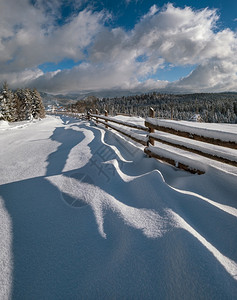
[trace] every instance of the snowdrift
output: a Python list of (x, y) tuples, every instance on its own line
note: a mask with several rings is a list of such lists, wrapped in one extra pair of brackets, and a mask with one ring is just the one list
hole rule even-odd
[(0, 226), (0, 299), (7, 299), (196, 299), (234, 299), (237, 292), (237, 207), (236, 196), (237, 192), (235, 167), (222, 164), (218, 166), (209, 165), (204, 175), (193, 175), (146, 156), (143, 151), (144, 147), (130, 142), (126, 137), (114, 133), (112, 129), (105, 130), (104, 126), (63, 116), (57, 117), (50, 116), (40, 122), (13, 130), (5, 130), (0, 133), (1, 149), (0, 154)]

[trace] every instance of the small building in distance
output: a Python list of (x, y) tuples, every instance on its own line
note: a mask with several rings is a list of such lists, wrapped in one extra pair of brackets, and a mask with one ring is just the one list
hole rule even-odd
[(200, 114), (194, 114), (189, 120), (189, 121), (196, 122), (203, 122), (202, 118), (201, 118)]

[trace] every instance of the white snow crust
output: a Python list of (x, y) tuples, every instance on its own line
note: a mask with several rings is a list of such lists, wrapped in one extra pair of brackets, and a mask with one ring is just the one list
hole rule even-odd
[(9, 128), (9, 123), (7, 121), (1, 120), (0, 121), (0, 130), (3, 130)]
[[(62, 116), (49, 116), (38, 122), (17, 124), (15, 128), (0, 131), (0, 143), (5, 146), (0, 148), (0, 299), (178, 299), (236, 299), (237, 289), (237, 168), (191, 154), (189, 158), (182, 150), (177, 150), (176, 158), (205, 169), (205, 175), (193, 175), (146, 156), (140, 147), (110, 129), (105, 130), (103, 125), (96, 126), (90, 122)], [(130, 121), (143, 125), (145, 120), (138, 118)], [(159, 142), (153, 147), (160, 153)], [(165, 148), (165, 155), (169, 152), (169, 145)], [(201, 144), (195, 143), (195, 147), (201, 147)], [(120, 118), (126, 120), (125, 116), (117, 116)], [(174, 158), (174, 151), (170, 156)]]

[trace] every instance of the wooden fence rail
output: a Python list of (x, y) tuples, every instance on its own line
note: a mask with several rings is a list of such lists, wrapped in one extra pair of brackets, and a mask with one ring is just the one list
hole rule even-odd
[[(200, 157), (201, 156), (237, 167), (237, 143), (233, 141), (225, 141), (208, 136), (193, 133), (183, 130), (178, 130), (175, 128), (170, 127), (169, 123), (166, 127), (161, 121), (159, 124), (159, 120), (154, 118), (154, 110), (150, 107), (149, 117), (145, 121), (145, 126), (135, 124), (118, 120), (113, 117), (108, 116), (107, 112), (103, 115), (99, 115), (97, 110), (95, 115), (89, 111), (88, 118), (98, 123), (100, 123), (115, 130), (137, 142), (145, 146), (144, 151), (147, 155), (169, 163), (177, 167), (194, 173), (203, 174), (205, 171), (205, 165), (201, 162)], [(146, 136), (124, 129), (124, 126), (135, 129), (141, 130)], [(212, 151), (214, 152), (207, 151), (209, 143), (213, 145)], [(172, 149), (182, 149), (182, 154), (174, 150)], [(223, 151), (222, 147), (226, 147), (230, 150)], [(195, 161), (195, 156), (199, 157), (199, 161)], [(121, 126), (112, 125), (111, 123), (115, 123)], [(191, 156), (187, 153), (192, 153), (194, 156)], [(163, 146), (168, 144), (168, 148)], [(175, 155), (171, 152), (174, 151)]]
[[(232, 165), (236, 167), (237, 167), (237, 150), (231, 151), (226, 152), (228, 153), (216, 151), (213, 148), (213, 153), (208, 153), (204, 142), (198, 144), (196, 143), (190, 143), (186, 141), (185, 142), (185, 138), (181, 138), (178, 142), (176, 139), (172, 139), (172, 137), (162, 136), (162, 134), (157, 134), (155, 133), (150, 135), (155, 141), (171, 146), (184, 150), (215, 160)], [(233, 153), (236, 152), (236, 154)]]
[(148, 129), (147, 127), (134, 124), (133, 124), (129, 122), (125, 122), (118, 120), (115, 119), (111, 117), (108, 117), (108, 114), (106, 110), (105, 112), (105, 116), (94, 114), (89, 113), (88, 118), (93, 120), (97, 122), (95, 123), (100, 123), (106, 126), (104, 127), (107, 128), (109, 127), (132, 139), (133, 140), (145, 146), (147, 146), (148, 141), (148, 137), (146, 135), (145, 137), (140, 134), (128, 131), (123, 128), (107, 123), (110, 122), (115, 123), (117, 124), (128, 127), (144, 131), (148, 131)]
[(164, 126), (157, 124), (154, 123), (156, 122), (152, 122), (152, 119), (148, 118), (145, 121), (145, 126), (146, 126), (153, 129), (154, 130), (156, 130), (172, 134), (199, 141), (216, 145), (230, 148), (235, 149), (237, 149), (237, 143), (233, 141), (224, 141), (217, 138), (217, 139), (211, 137), (199, 135), (197, 134), (179, 130), (172, 128)]
[(114, 119), (113, 117), (109, 117), (105, 115), (106, 116), (95, 114), (90, 114), (90, 118), (95, 119), (98, 121), (98, 119), (102, 119), (108, 122), (108, 121), (119, 124), (120, 125), (126, 126), (131, 128), (138, 129), (145, 131), (149, 131), (148, 127), (140, 125), (137, 125), (129, 122), (125, 122), (118, 120)]

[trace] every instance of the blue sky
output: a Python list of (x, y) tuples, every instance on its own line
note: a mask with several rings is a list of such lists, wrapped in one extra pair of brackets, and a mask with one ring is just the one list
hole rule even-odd
[(237, 50), (237, 2), (233, 0), (222, 0), (178, 1), (172, 2), (145, 0), (95, 1), (79, 0), (10, 0), (0, 3), (0, 47), (1, 51), (0, 62), (0, 81), (7, 80), (12, 87), (26, 86), (35, 87), (43, 91), (54, 93), (82, 92), (104, 90), (155, 90), (175, 92), (205, 92), (237, 91), (237, 61), (235, 57)]

